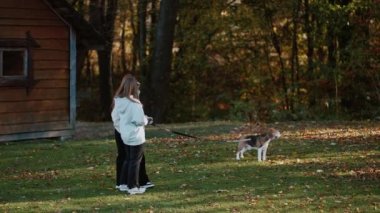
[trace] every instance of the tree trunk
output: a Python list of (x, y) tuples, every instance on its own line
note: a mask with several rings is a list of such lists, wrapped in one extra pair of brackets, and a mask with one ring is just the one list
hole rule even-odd
[(294, 101), (295, 97), (299, 98), (299, 86), (298, 88), (299, 80), (299, 69), (298, 48), (298, 44), (297, 40), (298, 34), (298, 28), (299, 18), (298, 20), (300, 8), (301, 3), (300, 0), (294, 0), (293, 11), (293, 20), (292, 45), (291, 66), (292, 76), (291, 74), (292, 88), (292, 97), (290, 103), (291, 108), (293, 111), (294, 107)]
[(273, 17), (272, 11), (265, 6), (265, 17), (270, 27), (271, 39), (273, 45), (278, 55), (279, 59), (280, 66), (281, 72), (281, 81), (284, 98), (284, 104), (283, 108), (288, 111), (290, 107), (289, 103), (289, 99), (287, 91), (288, 89), (286, 78), (285, 67), (282, 57), (282, 52), (280, 44), (280, 42), (276, 33), (274, 30), (273, 21)]
[(151, 115), (151, 111), (150, 107), (152, 104), (152, 99), (151, 92), (152, 90), (150, 84), (150, 74), (148, 66), (147, 51), (147, 24), (146, 20), (147, 18), (148, 4), (148, 0), (139, 0), (138, 5), (138, 34), (137, 32), (138, 38), (138, 53), (137, 53), (140, 64), (139, 69), (142, 83), (141, 94), (140, 98), (144, 104), (144, 109), (146, 114)]
[(125, 37), (126, 25), (126, 16), (125, 14), (119, 19), (121, 19), (120, 21), (122, 22), (121, 27), (122, 27), (121, 32), (120, 46), (121, 52), (121, 59), (120, 61), (123, 73), (127, 73), (128, 72), (126, 56), (126, 44), (125, 46), (126, 41)]
[(327, 32), (327, 38), (328, 58), (327, 60), (329, 69), (331, 70), (333, 74), (335, 91), (334, 97), (335, 107), (336, 112), (338, 112), (338, 79), (336, 67), (337, 61), (336, 56), (337, 48), (336, 40), (336, 36), (334, 32), (334, 26), (331, 25), (331, 23), (328, 27)]
[(134, 0), (128, 0), (129, 7), (130, 11), (130, 21), (133, 38), (132, 36), (132, 52), (131, 61), (130, 72), (134, 74), (136, 73), (136, 69), (138, 57), (137, 58), (138, 52), (137, 54), (138, 48), (138, 36), (136, 28), (135, 11), (135, 9)]
[[(345, 24), (342, 26), (338, 26), (339, 28), (338, 34), (337, 36), (339, 44), (339, 56), (340, 62), (344, 64), (348, 63), (348, 61), (350, 57), (350, 51), (346, 49), (350, 43), (352, 39), (353, 28), (352, 25)], [(340, 0), (340, 6), (345, 7), (347, 7), (351, 2), (351, 0)], [(349, 16), (347, 13), (344, 18), (349, 22)]]
[(312, 33), (311, 18), (309, 3), (309, 0), (305, 0), (304, 2), (304, 6), (305, 10), (304, 19), (305, 31), (307, 39), (307, 54), (306, 52), (307, 58), (307, 70), (306, 74), (308, 83), (308, 87), (309, 97), (308, 96), (309, 107), (313, 107), (316, 103), (315, 93), (314, 90), (315, 86), (314, 79), (314, 63), (313, 59), (314, 55), (314, 46)]
[(162, 0), (160, 6), (160, 11), (159, 18), (156, 30), (153, 55), (152, 62), (152, 79), (151, 86), (152, 84), (153, 101), (154, 101), (153, 108), (153, 115), (157, 123), (165, 121), (165, 116), (168, 104), (169, 82), (169, 78), (171, 69), (172, 51), (176, 21), (176, 17), (178, 2), (178, 0)]
[(151, 22), (151, 24), (149, 27), (150, 31), (148, 40), (149, 42), (149, 48), (148, 52), (152, 54), (153, 54), (153, 46), (155, 39), (155, 32), (154, 30), (156, 27), (158, 12), (157, 4), (157, 0), (150, 0), (151, 9), (150, 7), (151, 12), (149, 14)]
[[(337, 60), (338, 53), (340, 53), (340, 59), (346, 62), (347, 54), (345, 49), (351, 36), (351, 32), (346, 31), (348, 26), (338, 26), (330, 23), (328, 27), (327, 37), (328, 45), (328, 62), (329, 68), (333, 71), (334, 75), (334, 83), (335, 91), (334, 98), (336, 115), (339, 111), (339, 89), (340, 83), (339, 78), (340, 80), (341, 75), (338, 71), (337, 66), (338, 61)], [(329, 0), (329, 4), (334, 4), (338, 3), (339, 5), (344, 7), (349, 4), (351, 0), (343, 0), (337, 1), (333, 0)]]
[(101, 34), (104, 35), (106, 42), (104, 49), (96, 51), (98, 55), (99, 71), (99, 79), (100, 101), (100, 117), (105, 120), (110, 120), (110, 108), (112, 100), (111, 91), (112, 86), (111, 81), (111, 58), (114, 35), (114, 26), (118, 4), (118, 0), (90, 0), (90, 21)]
[(146, 74), (147, 63), (146, 58), (146, 37), (147, 39), (146, 30), (146, 25), (147, 5), (147, 0), (140, 0), (138, 4), (138, 53), (140, 65), (140, 72), (142, 76), (145, 76)]

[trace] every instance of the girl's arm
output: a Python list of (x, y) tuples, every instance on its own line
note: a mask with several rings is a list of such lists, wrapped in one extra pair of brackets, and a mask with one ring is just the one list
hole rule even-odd
[(132, 121), (131, 121), (134, 125), (139, 126), (143, 126), (148, 124), (148, 120), (144, 113), (143, 109), (141, 104), (137, 104), (135, 103), (133, 107), (134, 107), (132, 111)]

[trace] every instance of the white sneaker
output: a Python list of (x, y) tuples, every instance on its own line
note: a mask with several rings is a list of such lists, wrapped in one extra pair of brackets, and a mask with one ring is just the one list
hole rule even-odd
[(144, 189), (150, 188), (155, 186), (153, 183), (149, 182), (148, 182), (144, 185), (140, 186), (142, 188), (146, 188)]
[(119, 188), (117, 188), (121, 191), (128, 191), (129, 189), (127, 185), (119, 185)]
[(131, 195), (138, 194), (143, 194), (145, 192), (145, 188), (139, 188), (135, 187), (131, 189), (128, 189), (128, 193)]

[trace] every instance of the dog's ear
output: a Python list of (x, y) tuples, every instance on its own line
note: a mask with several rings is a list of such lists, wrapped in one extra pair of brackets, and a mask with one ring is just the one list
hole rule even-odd
[(281, 137), (279, 136), (281, 135), (279, 130), (273, 128), (269, 128), (268, 134), (269, 132), (269, 134), (277, 137)]

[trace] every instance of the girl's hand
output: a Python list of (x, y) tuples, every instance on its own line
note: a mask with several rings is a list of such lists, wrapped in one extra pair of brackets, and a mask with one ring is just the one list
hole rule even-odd
[(148, 123), (148, 125), (152, 125), (153, 123), (153, 118), (151, 117), (147, 117)]

